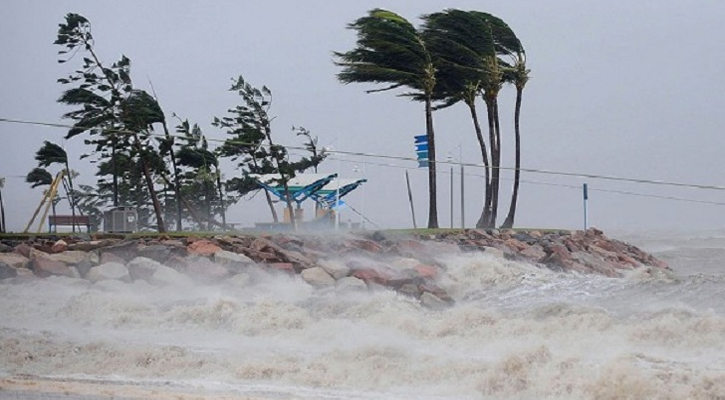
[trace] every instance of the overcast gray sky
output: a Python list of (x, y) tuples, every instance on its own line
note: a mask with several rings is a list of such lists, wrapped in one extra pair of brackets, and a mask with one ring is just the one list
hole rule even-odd
[[(98, 52), (108, 64), (125, 54), (132, 60), (132, 75), (136, 87), (148, 90), (150, 77), (165, 111), (200, 124), (209, 138), (224, 138), (224, 133), (210, 126), (212, 118), (238, 103), (236, 94), (227, 92), (232, 78), (242, 74), (252, 85), (267, 85), (274, 94), (274, 132), (284, 144), (300, 144), (289, 128), (302, 125), (335, 149), (413, 157), (412, 136), (425, 132), (423, 105), (388, 93), (364, 94), (371, 86), (338, 84), (331, 52), (351, 49), (356, 35), (344, 26), (374, 7), (384, 7), (407, 17), (417, 25), (419, 15), (451, 8), (486, 10), (506, 20), (525, 45), (532, 78), (524, 94), (521, 125), (523, 167), (669, 181), (725, 186), (722, 127), (725, 121), (725, 41), (725, 1), (641, 1), (418, 1), (414, 2), (309, 0), (229, 1), (0, 1), (0, 118), (58, 123), (66, 109), (55, 102), (64, 88), (55, 80), (71, 71), (72, 65), (56, 63), (58, 47), (52, 44), (66, 12), (80, 13), (92, 22)], [(524, 173), (517, 226), (577, 228), (582, 224), (581, 191), (547, 184), (580, 186), (585, 181), (593, 188), (725, 203), (725, 192), (664, 187)], [(341, 175), (354, 177), (353, 166), (364, 167), (369, 182), (365, 190), (349, 196), (348, 202), (359, 210), (364, 203), (367, 217), (384, 227), (411, 226), (404, 180), (405, 167), (410, 168), (419, 225), (425, 225), (427, 212), (427, 174), (410, 162), (350, 157), (346, 160), (325, 162), (323, 172), (340, 170)], [(591, 191), (590, 221), (603, 229), (717, 229), (725, 224), (725, 206)], [(4, 193), (10, 230), (21, 230), (41, 198), (41, 189), (31, 190), (22, 178), (34, 165), (33, 155), (44, 139), (62, 143), (63, 129), (0, 123), (0, 176), (7, 177)], [(469, 163), (481, 163), (470, 119), (463, 105), (434, 114), (439, 156), (444, 159), (449, 152)], [(466, 180), (466, 225), (474, 225), (482, 206), (481, 170), (468, 169)], [(513, 166), (512, 129), (514, 90), (506, 87), (501, 96), (501, 114), (504, 121), (503, 166)], [(260, 196), (233, 206), (229, 220), (247, 225), (270, 219)], [(64, 143), (84, 183), (95, 182), (90, 164), (77, 159), (85, 150), (80, 136)], [(449, 175), (439, 174), (439, 218), (442, 226), (449, 226)], [(504, 180), (502, 220), (507, 210), (511, 181)], [(455, 221), (459, 225), (459, 178), (456, 174)], [(342, 220), (359, 218), (347, 211)], [(224, 173), (230, 177), (236, 172), (229, 167)]]

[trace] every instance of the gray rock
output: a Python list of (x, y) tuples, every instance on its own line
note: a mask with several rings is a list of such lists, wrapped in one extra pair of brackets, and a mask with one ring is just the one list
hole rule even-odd
[(504, 251), (493, 247), (484, 247), (483, 249), (486, 255), (487, 254), (493, 256), (497, 258), (505, 258), (505, 254)]
[(18, 269), (23, 268), (28, 268), (29, 264), (29, 259), (19, 254), (15, 253), (0, 253), (0, 261), (6, 264), (11, 267)]
[(0, 279), (13, 278), (17, 276), (18, 275), (18, 271), (16, 268), (12, 267), (7, 264), (3, 262), (0, 262)]
[(301, 276), (307, 283), (315, 287), (326, 287), (335, 285), (335, 279), (326, 272), (323, 268), (319, 267), (312, 267), (302, 271)]
[(138, 253), (138, 257), (143, 257), (162, 263), (166, 261), (169, 257), (171, 253), (171, 249), (169, 247), (162, 245), (152, 245), (139, 248)]
[(99, 250), (102, 257), (106, 254), (112, 254), (117, 257), (126, 261), (133, 259), (138, 254), (139, 248), (139, 243), (135, 240), (129, 240), (131, 241), (126, 241), (106, 247), (104, 247)]
[(86, 275), (86, 278), (92, 282), (96, 282), (106, 280), (113, 280), (130, 281), (131, 278), (127, 267), (123, 264), (112, 262), (105, 263), (90, 269)]
[(64, 251), (64, 252), (53, 254), (49, 254), (48, 256), (50, 259), (64, 263), (68, 265), (76, 265), (80, 263), (89, 259), (88, 253), (81, 251)]
[(5, 244), (1, 243), (0, 244), (0, 253), (8, 253), (13, 251), (14, 249), (14, 248)]
[(418, 285), (412, 284), (403, 284), (398, 291), (401, 294), (412, 297), (418, 298), (420, 295), (420, 291), (418, 287)]
[(428, 292), (426, 292), (421, 295), (420, 300), (422, 305), (430, 309), (435, 310), (441, 310), (449, 308), (448, 303), (434, 295)]
[(251, 279), (250, 275), (246, 273), (241, 273), (235, 275), (227, 280), (228, 284), (229, 284), (236, 287), (246, 287), (250, 285)]
[(148, 281), (152, 278), (158, 267), (162, 265), (158, 262), (148, 258), (142, 257), (136, 257), (127, 264), (130, 276), (134, 280), (143, 280)]
[(336, 291), (343, 292), (367, 292), (368, 290), (367, 286), (364, 281), (358, 278), (354, 277), (343, 277), (336, 282)]
[(232, 273), (224, 266), (213, 262), (207, 258), (202, 256), (191, 256), (186, 259), (186, 274), (195, 280), (206, 282), (216, 282), (226, 278)]
[(187, 276), (169, 267), (160, 264), (156, 269), (151, 277), (150, 277), (148, 282), (153, 285), (162, 286), (189, 286), (193, 284), (193, 281)]
[(341, 262), (336, 262), (328, 260), (322, 260), (318, 262), (318, 266), (325, 270), (325, 271), (335, 279), (340, 279), (349, 275), (351, 270), (348, 266)]
[(215, 263), (223, 266), (227, 268), (228, 270), (236, 272), (240, 272), (244, 269), (249, 265), (254, 264), (254, 261), (245, 255), (223, 250), (220, 250), (215, 253), (213, 257)]
[(74, 266), (80, 275), (80, 276), (85, 277), (90, 269), (94, 266), (94, 264), (88, 260), (84, 260)]
[(94, 288), (100, 290), (108, 292), (122, 292), (126, 290), (127, 286), (125, 282), (117, 280), (104, 280), (94, 283), (93, 286)]

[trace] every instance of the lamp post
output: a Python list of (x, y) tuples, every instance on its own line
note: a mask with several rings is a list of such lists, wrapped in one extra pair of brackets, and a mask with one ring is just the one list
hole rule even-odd
[(454, 197), (453, 193), (454, 189), (453, 174), (453, 166), (452, 162), (454, 157), (449, 153), (446, 159), (450, 166), (450, 226), (452, 230), (454, 223)]

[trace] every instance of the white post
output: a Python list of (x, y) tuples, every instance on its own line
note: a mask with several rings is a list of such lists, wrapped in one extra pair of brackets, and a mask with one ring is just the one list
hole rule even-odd
[(583, 199), (584, 221), (584, 230), (586, 231), (588, 228), (588, 187), (587, 183), (583, 183)]

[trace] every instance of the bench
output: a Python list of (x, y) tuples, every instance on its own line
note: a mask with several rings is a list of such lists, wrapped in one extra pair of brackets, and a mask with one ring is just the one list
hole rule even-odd
[(53, 227), (64, 226), (81, 227), (85, 225), (87, 232), (90, 232), (91, 224), (90, 217), (81, 215), (74, 216), (68, 215), (57, 215), (55, 216), (49, 216), (48, 219), (49, 228), (49, 232), (52, 232)]

